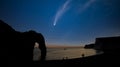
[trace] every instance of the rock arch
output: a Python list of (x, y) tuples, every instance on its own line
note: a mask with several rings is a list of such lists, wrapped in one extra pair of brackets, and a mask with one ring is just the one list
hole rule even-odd
[[(44, 61), (46, 57), (46, 49), (45, 40), (42, 34), (41, 33), (37, 33), (37, 32), (31, 30), (26, 32), (22, 32), (16, 31), (10, 26), (4, 22), (5, 21), (0, 20), (0, 40), (1, 40), (0, 42), (1, 46), (0, 44), (1, 48), (0, 46), (1, 50), (0, 50), (3, 54), (2, 58), (3, 57), (6, 57), (7, 55), (8, 59), (11, 59), (11, 57), (13, 61), (13, 59), (15, 60), (19, 60), (24, 61), (24, 60), (28, 61), (32, 61), (33, 57), (33, 51), (35, 42), (38, 42), (39, 43), (39, 47), (41, 51), (41, 57), (40, 61)], [(1, 51), (4, 49), (6, 49), (5, 51)]]

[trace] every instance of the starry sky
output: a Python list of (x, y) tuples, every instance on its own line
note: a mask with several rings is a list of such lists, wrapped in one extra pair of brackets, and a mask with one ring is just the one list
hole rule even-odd
[(0, 0), (0, 19), (4, 21), (10, 25), (17, 31), (24, 32), (30, 30), (34, 30), (37, 32), (42, 33), (45, 38), (47, 44), (64, 45), (83, 45), (91, 43), (94, 43), (96, 37), (101, 37), (116, 36), (120, 36), (120, 0)]

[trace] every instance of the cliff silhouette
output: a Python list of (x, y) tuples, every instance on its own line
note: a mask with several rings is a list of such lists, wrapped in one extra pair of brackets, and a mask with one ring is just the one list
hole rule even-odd
[(0, 49), (1, 53), (1, 60), (3, 57), (2, 63), (4, 60), (6, 64), (7, 62), (10, 67), (10, 65), (13, 66), (16, 64), (21, 64), (19, 65), (23, 64), (21, 65), (26, 64), (26, 65), (28, 64), (32, 64), (33, 62), (33, 51), (35, 43), (35, 42), (39, 43), (39, 48), (41, 51), (41, 58), (39, 62), (44, 62), (46, 57), (46, 49), (45, 40), (42, 34), (40, 33), (38, 33), (32, 30), (26, 32), (22, 32), (16, 31), (9, 25), (4, 22), (5, 21), (0, 20), (0, 41), (1, 39), (0, 43), (1, 47), (0, 46), (1, 51)]
[(83, 47), (87, 49), (88, 48), (89, 49), (90, 48), (94, 48), (94, 45), (96, 44), (88, 44)]

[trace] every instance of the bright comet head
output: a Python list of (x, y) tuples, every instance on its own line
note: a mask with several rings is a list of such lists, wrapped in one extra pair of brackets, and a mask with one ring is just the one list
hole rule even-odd
[(57, 24), (52, 24), (55, 26)]

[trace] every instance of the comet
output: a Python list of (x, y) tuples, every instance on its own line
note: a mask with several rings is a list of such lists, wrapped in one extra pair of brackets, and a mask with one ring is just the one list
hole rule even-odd
[(95, 0), (90, 0), (88, 1), (84, 4), (82, 8), (79, 9), (79, 13), (81, 13), (87, 9), (94, 3), (97, 1)]
[(67, 0), (57, 12), (54, 19), (53, 26), (56, 26), (56, 24), (63, 14), (68, 10), (69, 6), (69, 5), (72, 0)]

